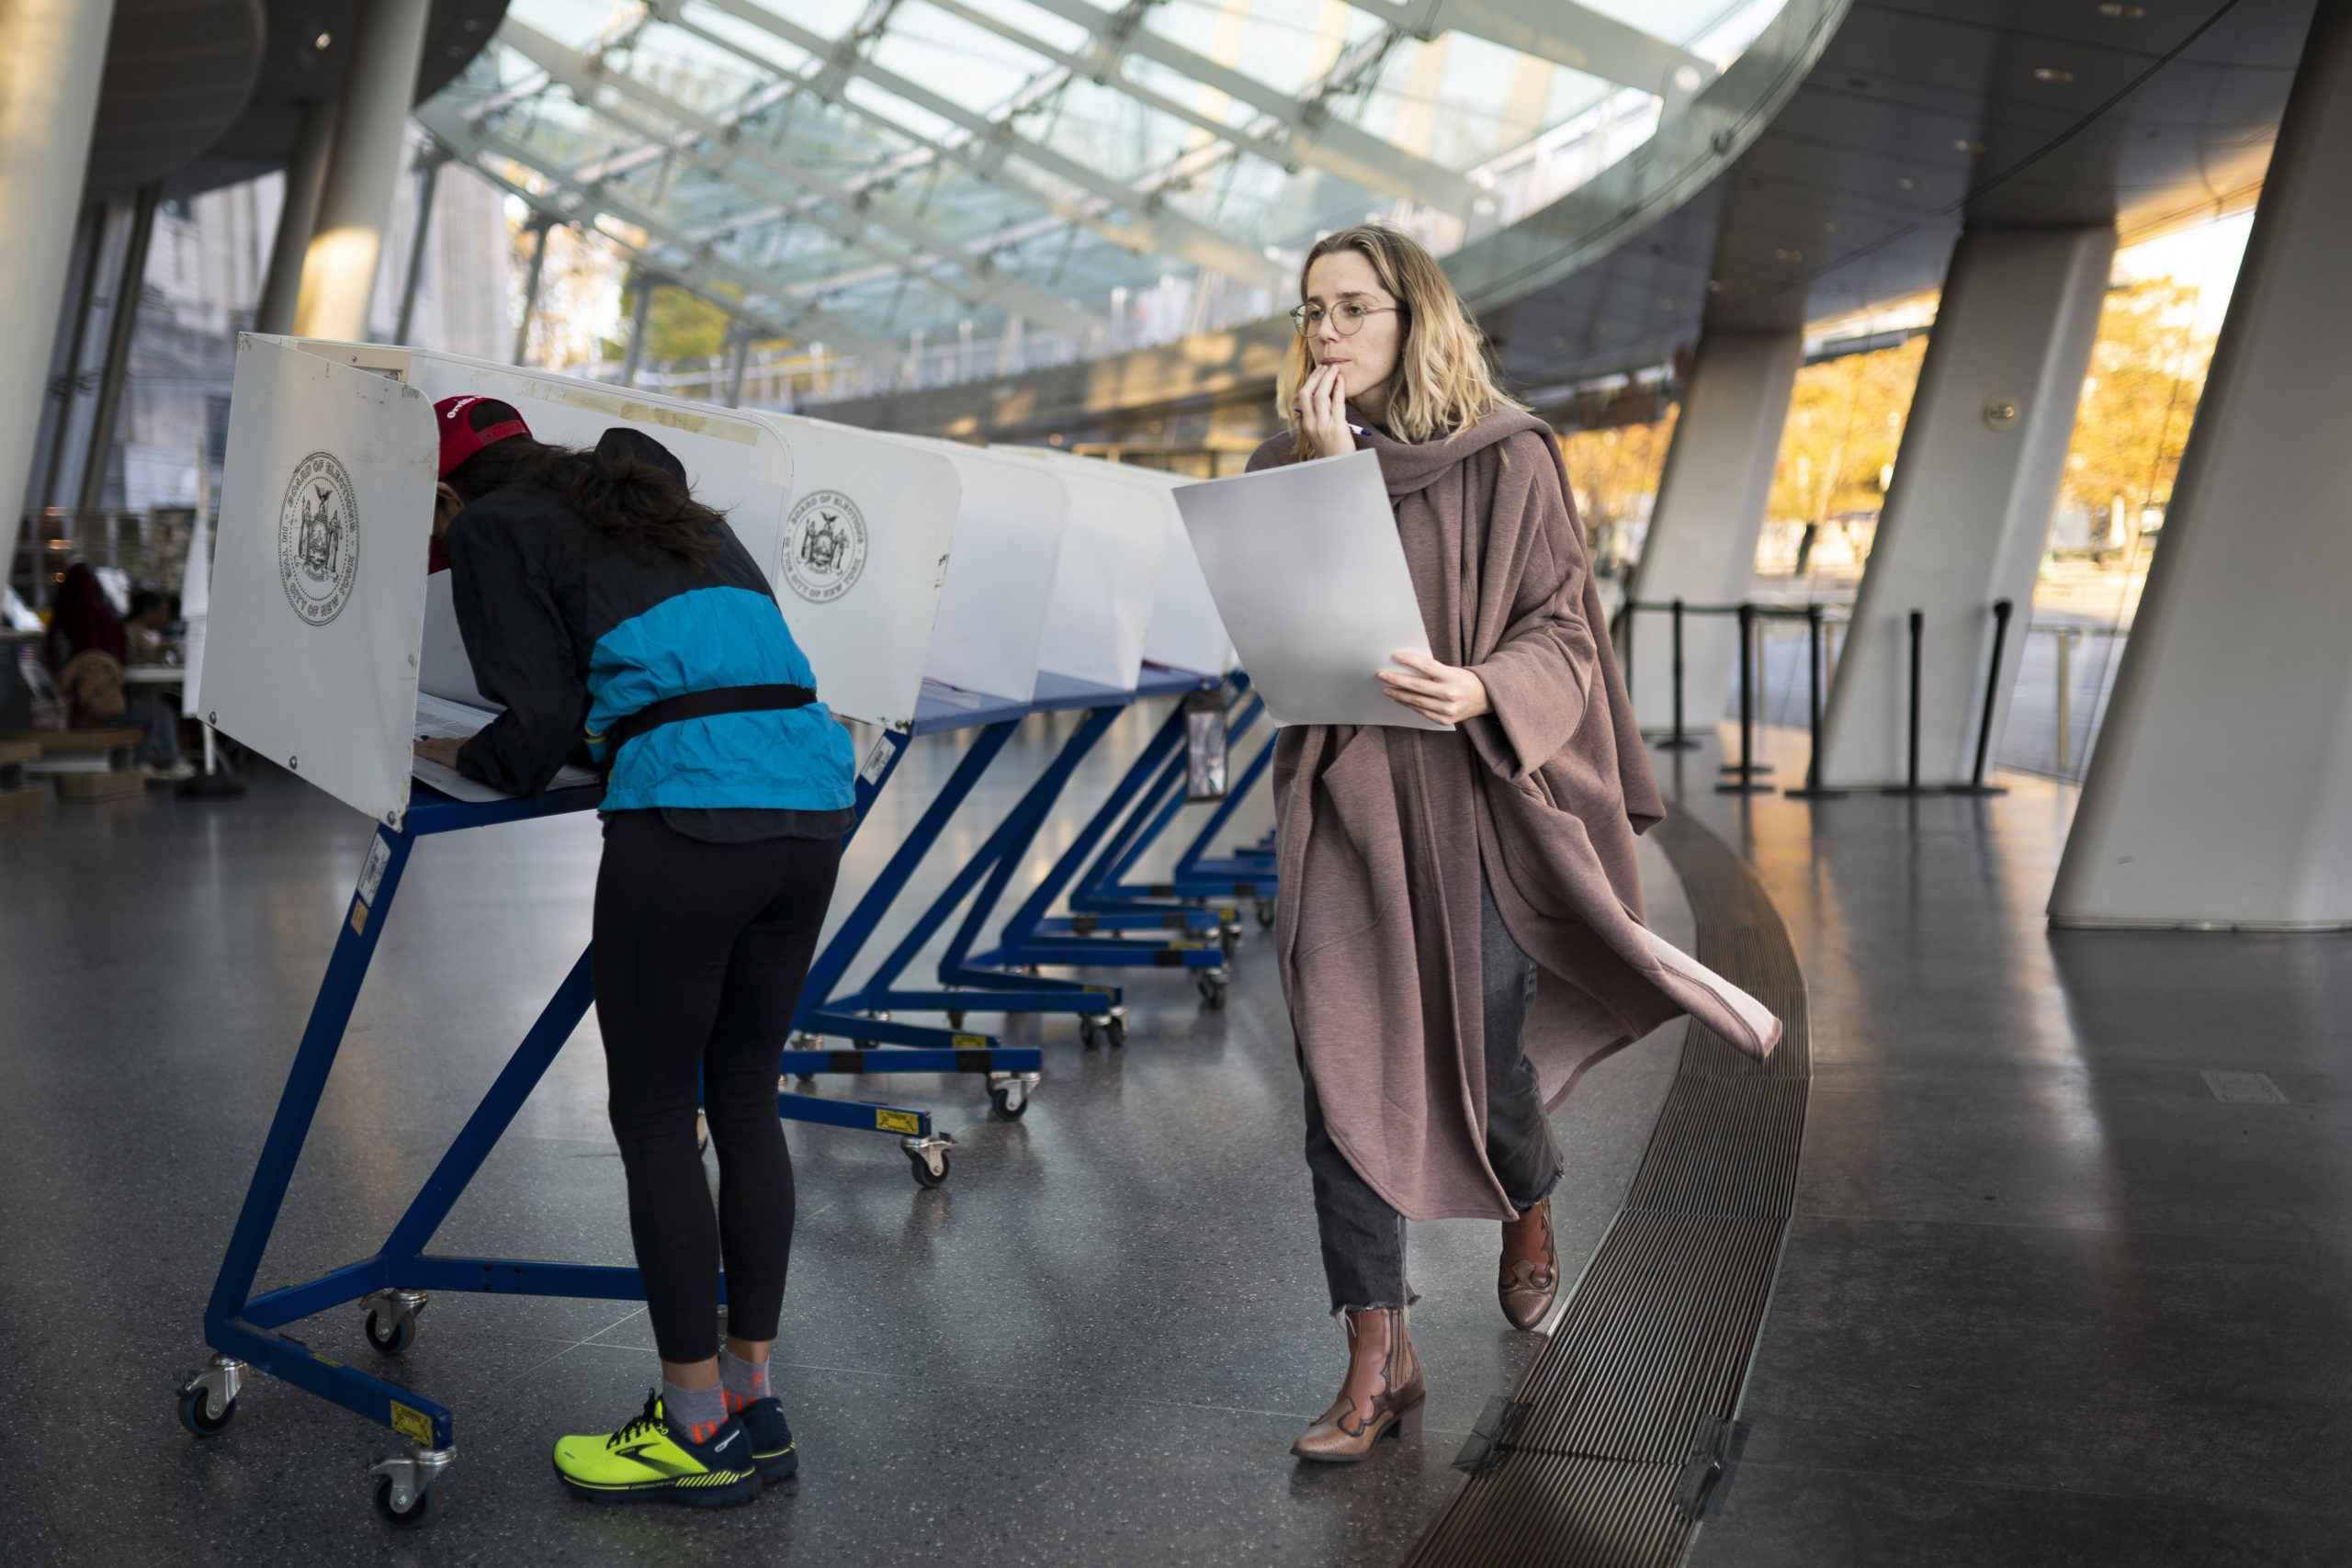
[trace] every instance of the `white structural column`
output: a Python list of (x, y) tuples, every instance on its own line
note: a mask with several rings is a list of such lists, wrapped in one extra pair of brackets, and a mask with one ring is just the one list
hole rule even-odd
[[(39, 370), (50, 362), (70, 262), (113, 10), (112, 0), (11, 0), (0, 8), (0, 231), (8, 237), (0, 249), (0, 364), (12, 367), (0, 380), (0, 491), (12, 510), (25, 492), (48, 389)], [(13, 540), (17, 522), (8, 513), (8, 534)]]
[[(1641, 604), (1730, 604), (1745, 597), (1752, 582), (1753, 564), (1803, 346), (1802, 333), (1711, 334), (1702, 339), (1693, 362), (1632, 590)], [(1728, 615), (1685, 615), (1685, 722), (1692, 731), (1708, 732), (1724, 713), (1737, 651), (1737, 622)], [(1664, 611), (1642, 611), (1634, 616), (1633, 691), (1637, 720), (1646, 731), (1669, 730), (1674, 721), (1671, 620)]]
[(2325, 929), (2352, 927), (2352, 616), (2345, 603), (2352, 573), (2352, 317), (2344, 290), (2344, 258), (2352, 253), (2352, 204), (2344, 199), (2343, 162), (2352, 152), (2352, 6), (2321, 6), (2297, 75), (2237, 283), (2051, 900), (2057, 925)]
[(307, 254), (332, 154), (338, 104), (334, 98), (309, 101), (303, 105), (289, 163), (284, 176), (284, 195), (266, 281), (255, 314), (255, 331), (281, 335), (292, 331)]
[(1969, 230), (1957, 245), (1824, 719), (1822, 783), (1834, 787), (1902, 784), (1908, 769), (1909, 612), (1923, 612), (1919, 780), (1931, 786), (1966, 781), (1973, 767), (1991, 654), (1995, 602), (2007, 597), (2017, 608), (1996, 690), (1996, 740), (2025, 641), (2021, 635), (2056, 501), (2113, 260), (2113, 229)]
[(293, 330), (300, 335), (350, 340), (363, 338), (402, 158), (402, 134), (417, 80), (431, 0), (364, 0), (357, 20), (353, 52), (336, 118), (332, 155), (303, 267)]

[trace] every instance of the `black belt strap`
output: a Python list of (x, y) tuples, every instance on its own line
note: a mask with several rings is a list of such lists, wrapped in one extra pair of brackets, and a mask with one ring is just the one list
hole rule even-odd
[(689, 693), (655, 702), (612, 723), (603, 734), (606, 748), (604, 773), (608, 776), (624, 743), (662, 725), (737, 713), (793, 709), (815, 704), (818, 695), (812, 688), (785, 683), (724, 687)]

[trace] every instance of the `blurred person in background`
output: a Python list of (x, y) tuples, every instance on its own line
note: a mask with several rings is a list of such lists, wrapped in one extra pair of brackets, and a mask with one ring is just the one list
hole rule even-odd
[[(124, 723), (146, 734), (134, 755), (154, 782), (175, 782), (192, 775), (194, 769), (182, 758), (178, 735), (179, 712), (177, 688), (143, 682), (129, 686)], [(151, 666), (179, 662), (178, 644), (168, 634), (172, 607), (162, 592), (142, 587), (133, 592), (124, 632), (130, 666)]]

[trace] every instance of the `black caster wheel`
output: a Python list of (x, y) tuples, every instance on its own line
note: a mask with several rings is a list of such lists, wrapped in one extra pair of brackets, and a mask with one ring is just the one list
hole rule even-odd
[(1112, 1048), (1123, 1048), (1127, 1043), (1127, 1022), (1125, 1015), (1115, 1014), (1109, 1019), (1102, 1031), (1104, 1041)]
[(1016, 1086), (1007, 1085), (991, 1088), (990, 1094), (992, 1114), (1001, 1120), (1016, 1120), (1024, 1115), (1029, 1103), (1025, 1089)]
[(416, 1332), (414, 1315), (405, 1313), (393, 1314), (389, 1321), (377, 1310), (371, 1309), (366, 1315), (365, 1333), (369, 1346), (381, 1355), (393, 1356), (403, 1354), (414, 1342)]
[(1234, 959), (1239, 947), (1240, 931), (1238, 926), (1227, 926), (1220, 929), (1219, 942), (1222, 955), (1229, 964)]
[(1255, 909), (1256, 919), (1261, 929), (1271, 929), (1275, 921), (1275, 908), (1272, 901), (1261, 899), (1257, 902)]
[(1211, 1009), (1222, 1009), (1226, 1005), (1228, 990), (1227, 981), (1204, 976), (1196, 981), (1196, 986), (1204, 1005)]
[(201, 1385), (183, 1391), (177, 1399), (177, 1411), (180, 1421), (190, 1434), (199, 1438), (214, 1437), (225, 1430), (234, 1420), (239, 1407), (238, 1401), (232, 1398), (217, 1416), (209, 1415), (209, 1391)]
[(1079, 1021), (1080, 1037), (1082, 1048), (1088, 1050), (1095, 1049), (1101, 1042), (1103, 1032), (1102, 1027), (1094, 1017), (1082, 1015)]
[(935, 1173), (922, 1156), (910, 1153), (909, 1156), (914, 1179), (920, 1187), (927, 1190), (941, 1187), (947, 1179), (951, 1170), (948, 1157), (943, 1153), (940, 1157), (939, 1166)]
[(434, 1510), (434, 1492), (429, 1488), (416, 1495), (405, 1510), (397, 1508), (393, 1505), (393, 1482), (390, 1476), (380, 1476), (377, 1480), (373, 1494), (373, 1502), (376, 1512), (390, 1527), (400, 1529), (413, 1529), (421, 1527), (430, 1518)]

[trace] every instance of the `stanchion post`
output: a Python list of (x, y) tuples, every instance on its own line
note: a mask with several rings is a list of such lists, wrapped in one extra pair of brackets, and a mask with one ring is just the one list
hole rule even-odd
[(1724, 763), (1718, 771), (1726, 775), (1736, 775), (1745, 783), (1776, 772), (1772, 763), (1753, 761), (1750, 748), (1750, 693), (1758, 692), (1767, 676), (1761, 641), (1768, 620), (1761, 608), (1744, 603), (1736, 607), (1739, 622), (1743, 732), (1740, 761)]
[(1953, 786), (1951, 793), (1976, 795), (1996, 795), (2008, 793), (2006, 787), (1987, 784), (1984, 780), (1989, 760), (1989, 746), (1998, 694), (2007, 635), (2013, 611), (2013, 602), (2006, 598), (1996, 601), (1992, 607), (1995, 622), (1994, 637), (1973, 771), (1969, 784)]
[(1941, 786), (1922, 786), (1919, 781), (1923, 635), (1924, 613), (1916, 607), (1908, 613), (1908, 706), (1906, 784), (1883, 789), (1883, 794), (1913, 796), (1946, 793)]
[(1754, 660), (1756, 605), (1743, 601), (1737, 607), (1737, 623), (1740, 640), (1739, 660), (1740, 761), (1724, 770), (1736, 776), (1716, 785), (1718, 793), (1747, 793), (1770, 790), (1771, 786), (1757, 783), (1754, 776), (1759, 770), (1753, 758), (1754, 703), (1755, 682)]
[(1817, 602), (1806, 605), (1808, 668), (1808, 713), (1809, 757), (1804, 785), (1784, 792), (1791, 797), (1813, 799), (1843, 798), (1849, 791), (1824, 787), (1821, 781), (1821, 728), (1825, 653), (1824, 616), (1822, 607)]
[(1669, 739), (1657, 743), (1661, 749), (1686, 750), (1695, 747), (1699, 743), (1686, 733), (1684, 698), (1685, 680), (1684, 637), (1685, 602), (1678, 596), (1670, 603), (1673, 729)]

